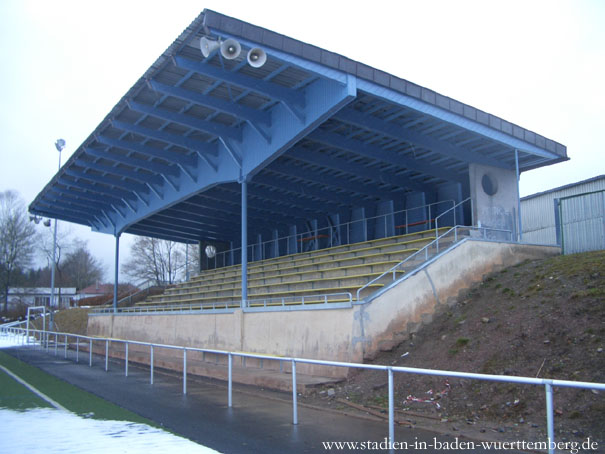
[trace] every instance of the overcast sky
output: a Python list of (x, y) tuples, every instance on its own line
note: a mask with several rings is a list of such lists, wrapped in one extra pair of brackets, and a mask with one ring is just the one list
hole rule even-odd
[[(571, 161), (521, 174), (521, 195), (527, 195), (605, 173), (605, 2), (599, 0), (539, 1), (358, 1), (250, 1), (60, 0), (0, 0), (0, 191), (15, 189), (28, 205), (57, 171), (58, 155), (53, 144), (60, 136), (68, 142), (61, 159), (64, 163), (133, 84), (205, 7), (338, 53), (386, 71), (503, 118), (566, 145)], [(89, 249), (106, 264), (107, 278), (113, 276), (114, 238), (75, 226), (72, 233), (88, 241)], [(126, 235), (121, 242), (121, 262), (127, 259), (131, 240)]]

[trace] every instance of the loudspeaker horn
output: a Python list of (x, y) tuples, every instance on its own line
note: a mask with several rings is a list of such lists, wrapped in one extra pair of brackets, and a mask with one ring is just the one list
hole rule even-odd
[(239, 42), (235, 40), (230, 38), (221, 43), (220, 48), (222, 56), (226, 59), (231, 60), (237, 58), (241, 52), (241, 46)]
[(267, 59), (267, 55), (263, 49), (257, 47), (250, 49), (247, 55), (247, 61), (250, 66), (254, 68), (260, 68), (266, 63)]
[(203, 56), (206, 58), (213, 52), (220, 47), (220, 43), (217, 41), (208, 39), (206, 36), (200, 38), (200, 48)]

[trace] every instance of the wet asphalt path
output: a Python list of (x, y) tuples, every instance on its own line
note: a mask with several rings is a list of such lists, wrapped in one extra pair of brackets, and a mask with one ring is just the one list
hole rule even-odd
[[(129, 365), (129, 377), (124, 377), (124, 362), (111, 360), (106, 373), (104, 357), (93, 355), (93, 367), (88, 367), (88, 353), (80, 353), (80, 363), (75, 363), (75, 352), (69, 351), (67, 360), (62, 350), (55, 357), (53, 349), (48, 354), (40, 348), (8, 348), (4, 351), (59, 378), (151, 420), (175, 433), (225, 454), (254, 453), (278, 454), (297, 453), (354, 452), (350, 450), (326, 450), (322, 442), (330, 441), (385, 442), (389, 424), (298, 406), (298, 425), (292, 425), (291, 393), (281, 395), (287, 402), (269, 398), (249, 387), (242, 389), (234, 384), (232, 409), (227, 406), (227, 389), (224, 384), (189, 378), (186, 396), (182, 392), (182, 377), (155, 371), (154, 384), (150, 384), (149, 368)], [(406, 443), (408, 449), (394, 452), (416, 452), (420, 453), (441, 452), (456, 453), (487, 452), (481, 449), (435, 449), (435, 441), (451, 443), (455, 441), (453, 436), (435, 434), (422, 430), (396, 426), (396, 441)], [(390, 452), (386, 450), (366, 449), (362, 452)]]

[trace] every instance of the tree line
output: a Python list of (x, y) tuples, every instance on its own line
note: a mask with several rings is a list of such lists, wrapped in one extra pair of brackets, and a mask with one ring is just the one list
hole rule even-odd
[[(52, 228), (35, 228), (39, 223), (30, 221), (38, 219), (29, 215), (25, 204), (16, 191), (8, 190), (0, 193), (0, 287), (4, 312), (7, 310), (9, 287), (50, 287), (54, 240)], [(189, 247), (189, 260), (186, 265), (186, 245), (179, 243), (145, 237), (137, 237), (131, 247), (130, 259), (121, 267), (135, 283), (150, 281), (153, 285), (162, 286), (168, 285), (184, 279), (187, 271), (199, 270), (199, 247)], [(105, 276), (104, 266), (90, 252), (85, 241), (73, 237), (66, 223), (61, 223), (57, 234), (55, 254), (55, 287), (75, 287), (80, 290), (103, 280)], [(39, 258), (37, 267), (35, 263), (35, 257)]]
[[(2, 293), (3, 311), (7, 311), (9, 287), (50, 287), (53, 258), (53, 247), (54, 241), (52, 228), (36, 229), (37, 223), (30, 221), (39, 219), (29, 216), (25, 204), (17, 192), (11, 189), (0, 193), (0, 289)], [(92, 256), (85, 241), (73, 237), (67, 228), (57, 234), (55, 261), (55, 287), (74, 287), (81, 289), (103, 280), (104, 272), (102, 264)], [(42, 266), (35, 266), (35, 257), (42, 258)]]

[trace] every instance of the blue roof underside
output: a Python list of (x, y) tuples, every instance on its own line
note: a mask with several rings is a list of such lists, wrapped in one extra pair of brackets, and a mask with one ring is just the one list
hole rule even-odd
[[(199, 241), (231, 241), (240, 235), (241, 200), (239, 182), (248, 181), (248, 231), (261, 232), (384, 201), (404, 198), (407, 194), (435, 192), (440, 186), (457, 182), (468, 191), (468, 166), (475, 163), (514, 170), (516, 149), (521, 172), (568, 159), (565, 147), (533, 132), (412, 83), (341, 56), (206, 9), (131, 88), (30, 205), (31, 213), (90, 226), (94, 230), (116, 235), (124, 232), (191, 243)], [(224, 40), (232, 37), (242, 44), (242, 56), (228, 61), (216, 50), (204, 59), (198, 42), (201, 36)], [(261, 47), (269, 57), (260, 69), (247, 64), (245, 54), (252, 47)]]

